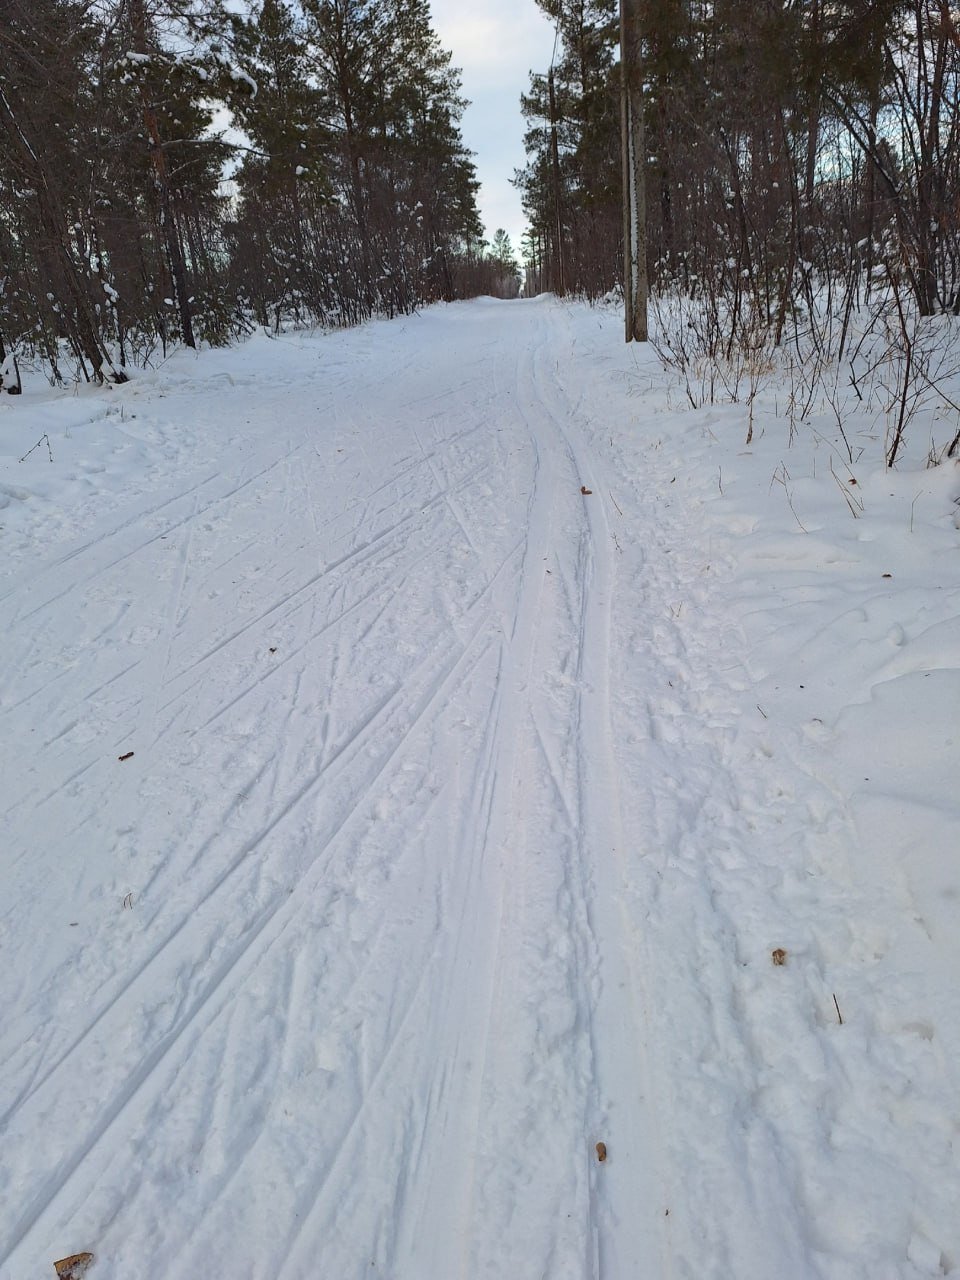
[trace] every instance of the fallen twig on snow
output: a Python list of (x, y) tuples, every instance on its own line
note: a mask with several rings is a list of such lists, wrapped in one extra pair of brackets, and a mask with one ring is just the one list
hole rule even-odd
[(20, 463), (24, 462), (30, 455), (33, 452), (46, 440), (48, 450), (49, 460), (51, 463), (54, 461), (50, 442), (48, 434), (44, 433), (40, 438), (19, 460)]

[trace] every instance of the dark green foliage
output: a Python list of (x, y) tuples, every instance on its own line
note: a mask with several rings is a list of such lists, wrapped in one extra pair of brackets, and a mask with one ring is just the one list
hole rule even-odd
[(138, 0), (7, 0), (0, 10), (0, 343), (41, 356), (55, 377), (71, 353), (76, 371), (102, 378), (172, 342), (224, 342), (254, 323), (353, 322), (375, 313), (394, 314), (435, 298), (455, 297), (482, 233), (477, 214), (475, 172), (458, 130), (463, 107), (459, 77), (432, 30), (427, 0), (252, 0), (246, 14), (230, 12), (216, 0)]
[[(527, 246), (527, 266), (534, 286), (557, 291), (563, 289), (597, 295), (612, 287), (619, 280), (620, 204), (619, 70), (616, 61), (619, 32), (616, 0), (537, 0), (540, 5), (559, 26), (560, 36), (552, 106), (548, 77), (532, 74), (530, 92), (522, 98), (523, 113), (529, 125), (524, 139), (530, 162), (515, 178), (532, 231)], [(558, 164), (554, 163), (554, 130)]]
[[(644, 0), (643, 67), (647, 149), (646, 186), (648, 269), (657, 287), (723, 293), (729, 329), (761, 323), (781, 338), (787, 318), (811, 303), (817, 284), (840, 275), (847, 287), (868, 292), (879, 268), (904, 278), (922, 315), (944, 310), (960, 313), (960, 14), (951, 0)], [(616, 5), (600, 0), (536, 0), (559, 27), (552, 103), (547, 76), (535, 75), (524, 101), (529, 162), (517, 178), (531, 226), (524, 248), (534, 285), (601, 295), (619, 275), (620, 197)]]

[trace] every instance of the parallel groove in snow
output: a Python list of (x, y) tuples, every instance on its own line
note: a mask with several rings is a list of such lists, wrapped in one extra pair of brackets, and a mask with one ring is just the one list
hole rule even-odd
[[(869, 592), (822, 625), (823, 576), (794, 574), (785, 612), (716, 557), (699, 471), (689, 480), (682, 452), (708, 424), (660, 423), (629, 390), (639, 374), (613, 317), (555, 303), (486, 302), (322, 338), (254, 339), (241, 350), (185, 357), (111, 394), (114, 406), (70, 437), (81, 481), (87, 452), (112, 467), (137, 445), (127, 487), (108, 473), (103, 512), (76, 487), (64, 513), (30, 508), (0, 591), (0, 817), (4, 821), (0, 1057), (0, 1280), (45, 1274), (54, 1258), (92, 1248), (102, 1280), (189, 1280), (216, 1268), (244, 1280), (291, 1280), (307, 1274), (398, 1280), (870, 1280), (951, 1265), (949, 1052), (941, 1023), (871, 1012), (870, 966), (883, 964), (899, 885), (872, 887), (841, 786), (815, 778), (818, 743), (834, 741), (822, 718), (789, 727), (773, 658), (745, 654), (737, 617), (767, 619), (770, 654), (806, 644), (829, 653), (830, 627), (875, 629)], [(929, 648), (883, 659), (904, 681), (951, 674), (932, 633)], [(912, 1200), (896, 1151), (920, 1133), (933, 1171)], [(888, 1173), (863, 1204), (845, 1171), (876, 1150)], [(780, 560), (816, 554), (793, 533), (774, 549)], [(845, 974), (842, 1030), (828, 997)], [(922, 946), (935, 935), (908, 894)], [(812, 671), (789, 696), (801, 703), (822, 672)], [(774, 971), (768, 949), (783, 942), (791, 960)], [(727, 607), (722, 581), (736, 582), (741, 604)], [(844, 747), (859, 774), (856, 737)]]

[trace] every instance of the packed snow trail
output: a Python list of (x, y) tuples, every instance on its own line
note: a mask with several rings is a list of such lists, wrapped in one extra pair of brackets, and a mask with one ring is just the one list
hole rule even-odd
[[(552, 374), (550, 310), (463, 312), (427, 365), (401, 358), (371, 377), (378, 350), (331, 396), (330, 370), (318, 360), (307, 403), (300, 387), (261, 408), (253, 379), (217, 405), (251, 421), (248, 437), (224, 441), (216, 469), (184, 479), (32, 571), (5, 596), (13, 645), (3, 676), (43, 737), (43, 754), (8, 795), (18, 863), (6, 903), (50, 902), (53, 939), (23, 938), (6, 970), (17, 1029), (7, 1027), (5, 1158), (11, 1202), (3, 1255), (11, 1275), (49, 1265), (51, 1222), (99, 1219), (98, 1250), (117, 1276), (204, 1275), (213, 1256), (227, 1274), (445, 1277), (507, 1274), (596, 1275), (606, 1254), (634, 1268), (661, 1250), (648, 1153), (630, 1152), (635, 1119), (614, 1136), (601, 1127), (615, 1100), (602, 1092), (603, 951), (626, 940), (596, 937), (595, 916), (622, 928), (617, 911), (597, 898), (616, 889), (607, 801), (616, 794), (609, 710), (608, 625), (613, 565), (603, 509), (594, 460), (575, 438)], [(648, 1209), (603, 1221), (618, 1199), (603, 1186), (614, 1168), (623, 1191), (643, 1189)], [(186, 386), (164, 408), (184, 412), (196, 390)], [(597, 1164), (595, 1142), (609, 1140), (610, 1167)]]
[[(256, 339), (237, 351), (178, 358), (155, 374), (99, 397), (107, 419), (151, 461), (122, 485), (109, 477), (49, 537), (14, 545), (14, 571), (0, 582), (3, 823), (0, 1278), (47, 1275), (54, 1259), (89, 1248), (104, 1280), (188, 1280), (213, 1274), (255, 1278), (646, 1280), (907, 1276), (949, 1214), (950, 1185), (880, 1226), (841, 1191), (844, 1120), (863, 1116), (828, 1079), (837, 1052), (853, 1094), (868, 1051), (835, 1049), (826, 965), (843, 927), (875, 909), (862, 884), (836, 885), (850, 833), (795, 743), (778, 743), (752, 710), (758, 699), (728, 618), (709, 614), (712, 563), (670, 476), (613, 448), (627, 424), (604, 420), (604, 383), (625, 370), (616, 317), (553, 304), (480, 302), (321, 339)], [(820, 951), (779, 973), (770, 968), (770, 945), (796, 936), (798, 911), (816, 919)], [(901, 1143), (911, 1119), (893, 1115), (874, 1150)], [(883, 1192), (895, 1205), (903, 1193), (893, 1173)], [(806, 874), (829, 882), (814, 902)]]

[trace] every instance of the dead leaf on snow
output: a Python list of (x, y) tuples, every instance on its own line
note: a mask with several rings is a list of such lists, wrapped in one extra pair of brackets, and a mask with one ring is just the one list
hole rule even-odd
[(781, 948), (777, 948), (772, 951), (771, 955), (772, 961), (775, 966), (784, 966), (787, 961), (787, 951)]
[(94, 1260), (94, 1254), (87, 1252), (72, 1255), (54, 1263), (59, 1280), (81, 1280)]

